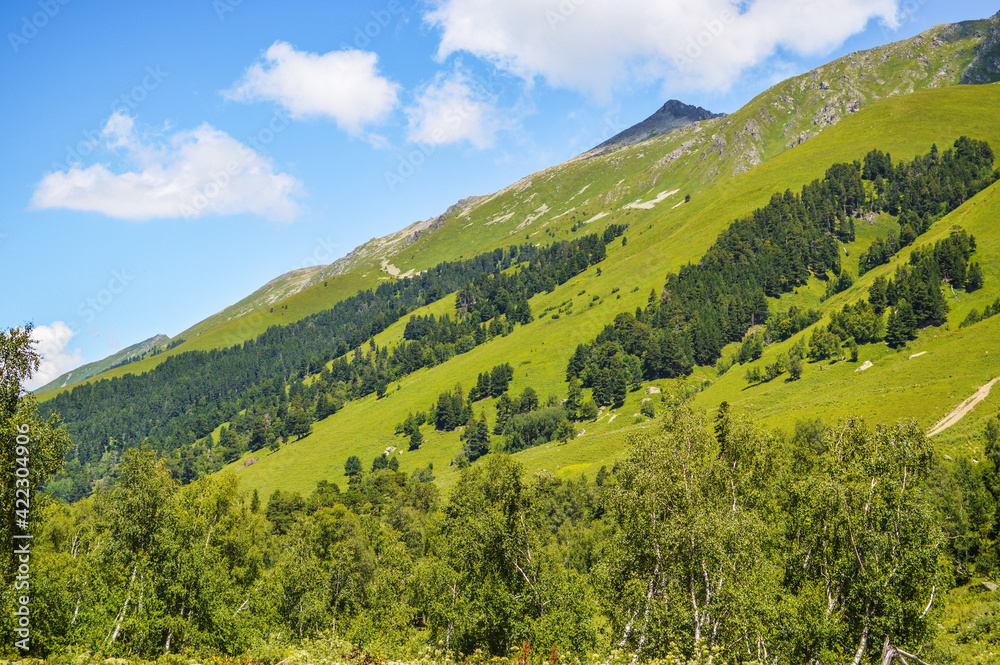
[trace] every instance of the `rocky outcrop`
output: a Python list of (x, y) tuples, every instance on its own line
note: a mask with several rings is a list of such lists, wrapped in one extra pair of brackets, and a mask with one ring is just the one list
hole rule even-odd
[(976, 55), (963, 72), (960, 81), (964, 84), (982, 84), (1000, 81), (1000, 11), (991, 20), (992, 25), (986, 32), (976, 51)]
[(594, 157), (614, 151), (627, 146), (639, 143), (693, 123), (726, 115), (713, 113), (701, 107), (686, 104), (674, 99), (668, 101), (658, 110), (646, 119), (619, 133), (589, 151), (588, 156)]

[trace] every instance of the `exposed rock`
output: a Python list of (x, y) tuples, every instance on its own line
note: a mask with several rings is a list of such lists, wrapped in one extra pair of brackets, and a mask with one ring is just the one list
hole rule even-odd
[(991, 25), (983, 39), (976, 48), (976, 55), (963, 72), (959, 83), (968, 84), (980, 84), (1000, 81), (1000, 11), (991, 20)]
[(725, 115), (713, 113), (703, 108), (686, 104), (675, 99), (668, 101), (658, 110), (646, 119), (619, 133), (589, 151), (596, 156), (645, 141), (695, 122), (711, 119)]

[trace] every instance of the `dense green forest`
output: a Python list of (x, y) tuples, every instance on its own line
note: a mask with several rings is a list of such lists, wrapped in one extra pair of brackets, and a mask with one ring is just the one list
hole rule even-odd
[[(606, 245), (625, 232), (624, 225), (611, 224), (603, 231), (541, 247), (525, 244), (438, 266), (418, 276), (380, 285), (295, 323), (271, 328), (257, 338), (227, 349), (179, 354), (150, 372), (77, 386), (42, 405), (43, 413), (61, 413), (74, 442), (65, 471), (51, 483), (53, 492), (69, 501), (86, 496), (94, 484), (109, 477), (123, 450), (142, 444), (165, 454), (174, 475), (185, 483), (240, 456), (245, 451), (277, 446), (309, 434), (312, 423), (336, 412), (345, 402), (372, 394), (383, 395), (393, 381), (420, 368), (436, 365), (534, 320), (528, 300), (537, 293), (549, 291), (605, 257)], [(772, 315), (766, 300), (803, 284), (812, 275), (828, 280), (827, 296), (848, 288), (854, 280), (840, 267), (839, 242), (853, 239), (855, 220), (878, 212), (897, 216), (901, 237), (910, 244), (929, 224), (995, 180), (992, 149), (984, 142), (962, 138), (941, 154), (934, 145), (928, 154), (895, 166), (888, 154), (872, 149), (862, 162), (835, 164), (798, 194), (776, 193), (766, 206), (731, 224), (699, 262), (668, 276), (661, 294), (651, 293), (647, 308), (618, 315), (592, 343), (579, 345), (567, 368), (567, 379), (578, 379), (598, 406), (621, 405), (627, 392), (646, 380), (687, 375), (695, 365), (717, 365), (718, 371), (757, 358), (765, 344), (788, 337), (816, 321), (818, 313), (793, 310)], [(942, 284), (973, 290), (982, 286), (982, 271), (970, 259), (975, 239), (961, 235), (914, 253), (909, 265), (873, 292), (870, 303), (848, 306), (804, 346), (745, 377), (751, 383), (769, 380), (788, 371), (794, 380), (801, 372), (801, 362), (840, 356), (844, 347), (884, 340), (897, 347), (913, 337), (918, 327), (943, 322), (947, 307), (939, 291)], [(554, 415), (517, 413), (516, 432), (507, 432), (506, 421), (495, 428), (510, 452), (554, 437), (561, 422)], [(375, 347), (371, 337), (416, 308), (457, 291), (455, 316), (410, 316), (402, 342), (391, 349)], [(739, 355), (722, 360), (721, 348), (744, 339)], [(474, 460), (488, 442), (478, 440), (465, 454)], [(745, 339), (747, 330), (765, 324), (764, 332)], [(211, 432), (228, 421), (216, 441)], [(467, 424), (465, 416), (446, 429)]]
[[(436, 365), (533, 320), (528, 299), (543, 290), (551, 290), (606, 256), (605, 245), (624, 233), (626, 226), (613, 224), (601, 232), (539, 248), (530, 244), (487, 253), (462, 262), (441, 264), (418, 276), (380, 285), (377, 289), (360, 292), (329, 309), (286, 326), (273, 326), (257, 338), (227, 349), (190, 352), (171, 357), (152, 371), (80, 385), (44, 403), (43, 413), (60, 413), (74, 442), (66, 472), (52, 486), (67, 501), (87, 495), (91, 483), (107, 477), (121, 451), (142, 444), (172, 456), (174, 473), (186, 483), (201, 472), (216, 470), (243, 452), (308, 434), (311, 422), (332, 415), (344, 402), (376, 393), (381, 397), (391, 382), (422, 367)], [(368, 351), (348, 355), (408, 312), (458, 290), (456, 317), (412, 317), (405, 328), (405, 342), (391, 350), (370, 344)], [(214, 443), (210, 434), (225, 421), (234, 423)], [(318, 374), (318, 379), (306, 386), (302, 379)]]
[[(907, 245), (935, 221), (999, 178), (993, 167), (993, 151), (987, 143), (963, 137), (942, 154), (934, 145), (928, 154), (894, 167), (890, 156), (876, 149), (868, 153), (863, 162), (836, 164), (828, 169), (823, 180), (804, 186), (800, 195), (775, 193), (767, 205), (734, 222), (714, 243), (699, 263), (668, 275), (661, 294), (651, 293), (647, 308), (620, 314), (591, 343), (579, 345), (567, 368), (567, 378), (579, 378), (585, 387), (592, 387), (598, 404), (621, 404), (621, 385), (631, 380), (667, 378), (688, 374), (694, 365), (711, 365), (721, 360), (723, 346), (742, 340), (753, 326), (767, 323), (767, 333), (780, 340), (815, 322), (816, 316), (807, 312), (789, 312), (783, 319), (772, 321), (766, 300), (804, 285), (812, 275), (828, 281), (827, 298), (850, 287), (854, 279), (841, 268), (838, 240), (853, 240), (855, 219), (878, 212), (896, 215)], [(983, 286), (979, 264), (966, 265), (976, 245), (973, 238), (960, 234), (928, 250), (914, 251), (908, 268), (903, 268), (886, 284), (882, 302), (874, 306), (880, 316), (886, 304), (893, 307), (886, 324), (894, 346), (906, 342), (919, 326), (942, 323), (947, 309), (940, 291), (942, 282), (971, 291)], [(862, 343), (848, 333), (812, 356), (833, 355), (841, 344)], [(862, 264), (885, 247), (878, 240), (862, 256)], [(881, 263), (887, 262), (898, 248), (895, 243), (892, 250)], [(880, 334), (868, 336), (867, 341), (882, 340)], [(731, 359), (720, 367), (723, 371), (734, 363)], [(748, 358), (741, 349), (740, 363)]]
[[(680, 384), (661, 395), (661, 425), (631, 437), (626, 455), (592, 479), (528, 475), (513, 457), (494, 451), (466, 468), (447, 499), (435, 486), (432, 467), (406, 475), (384, 461), (367, 472), (357, 460), (345, 470), (350, 476), (320, 482), (309, 496), (277, 491), (267, 498), (239, 491), (235, 473), (207, 475), (183, 487), (155, 450), (134, 448), (126, 452), (115, 483), (72, 505), (35, 499), (30, 581), (32, 654), (57, 656), (85, 651), (150, 660), (166, 654), (241, 655), (255, 662), (277, 662), (304, 648), (309, 662), (338, 650), (341, 659), (421, 658), (429, 647), (441, 658), (507, 656), (514, 647), (596, 663), (623, 653), (682, 662), (710, 653), (720, 663), (875, 662), (886, 643), (933, 658), (927, 649), (946, 589), (995, 569), (1000, 428), (994, 418), (987, 427), (987, 463), (943, 462), (914, 422), (874, 427), (857, 417), (839, 423), (801, 422), (787, 440), (723, 406), (711, 421), (684, 402)], [(0, 422), (6, 430), (26, 425), (35, 487), (55, 471), (69, 440), (39, 417), (32, 397), (11, 399), (7, 387)], [(28, 355), (14, 330), (0, 339), (5, 356)], [(13, 601), (14, 562), (3, 558), (4, 602)], [(0, 626), (5, 646), (14, 643), (14, 617), (5, 612)], [(16, 451), (4, 448), (4, 473), (17, 467)]]

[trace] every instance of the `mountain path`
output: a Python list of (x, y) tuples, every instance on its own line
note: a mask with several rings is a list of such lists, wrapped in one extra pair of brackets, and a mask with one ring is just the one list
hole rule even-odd
[(971, 396), (965, 400), (951, 412), (931, 428), (928, 432), (928, 437), (933, 436), (942, 432), (958, 422), (975, 407), (978, 403), (986, 398), (989, 394), (993, 385), (1000, 381), (999, 376), (981, 387)]

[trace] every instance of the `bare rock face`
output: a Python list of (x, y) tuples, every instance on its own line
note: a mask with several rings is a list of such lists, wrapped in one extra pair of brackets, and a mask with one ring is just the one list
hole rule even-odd
[(664, 134), (689, 124), (726, 115), (713, 113), (701, 107), (686, 104), (675, 99), (668, 101), (658, 110), (646, 119), (619, 133), (594, 148), (591, 152), (601, 154), (641, 142), (653, 137)]
[(1000, 81), (1000, 11), (991, 20), (991, 26), (977, 47), (976, 55), (963, 72), (960, 80), (961, 84), (982, 84)]

